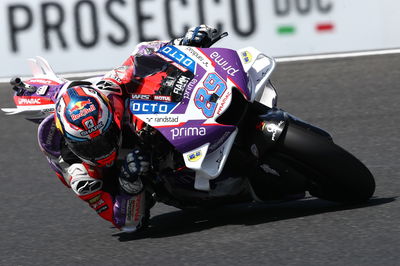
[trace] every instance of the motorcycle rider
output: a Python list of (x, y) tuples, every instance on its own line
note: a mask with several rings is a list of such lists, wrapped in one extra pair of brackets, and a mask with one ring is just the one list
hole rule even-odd
[[(149, 218), (149, 209), (154, 203), (152, 198), (146, 190), (141, 177), (149, 173), (149, 164), (145, 151), (141, 151), (137, 145), (130, 146), (131, 151), (125, 156), (120, 171), (116, 163), (119, 158), (124, 158), (124, 154), (120, 150), (122, 141), (123, 121), (125, 112), (124, 101), (128, 91), (140, 89), (142, 79), (136, 75), (138, 71), (134, 58), (144, 54), (151, 54), (168, 44), (204, 47), (210, 44), (217, 31), (211, 27), (203, 25), (189, 29), (183, 38), (173, 40), (169, 42), (159, 41), (140, 43), (129, 58), (119, 67), (109, 72), (95, 85), (88, 82), (82, 82), (76, 81), (64, 86), (58, 94), (56, 101), (55, 116), (50, 116), (43, 120), (38, 129), (38, 138), (41, 149), (45, 154), (52, 168), (60, 180), (71, 189), (103, 218), (125, 232), (133, 232), (146, 225)], [(136, 129), (140, 131), (140, 125), (136, 125)]]

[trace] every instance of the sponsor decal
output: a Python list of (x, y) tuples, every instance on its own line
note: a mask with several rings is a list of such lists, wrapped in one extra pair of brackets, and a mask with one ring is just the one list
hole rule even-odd
[(51, 99), (44, 97), (40, 97), (22, 96), (14, 96), (14, 101), (16, 104), (17, 105), (23, 106), (30, 105), (47, 105), (54, 104), (54, 103)]
[(134, 217), (134, 221), (138, 221), (141, 217), (141, 202), (142, 196), (141, 194), (137, 196), (135, 202), (134, 200), (135, 208)]
[(187, 69), (193, 73), (195, 73), (196, 62), (188, 56), (183, 52), (177, 48), (176, 47), (167, 45), (168, 46), (165, 46), (159, 50), (159, 53), (163, 55), (177, 63), (181, 66)]
[(200, 109), (205, 117), (209, 118), (214, 116), (214, 113), (217, 107), (217, 102), (211, 99), (215, 98), (217, 99), (222, 96), (227, 88), (225, 81), (216, 73), (210, 73), (204, 81), (203, 83), (204, 87), (199, 88), (196, 93), (194, 100), (196, 107)]
[(183, 127), (179, 128), (174, 128), (170, 130), (173, 141), (175, 138), (186, 137), (201, 136), (205, 136), (207, 132), (206, 128), (204, 127)]
[(88, 200), (89, 204), (92, 204), (98, 201), (99, 201), (99, 200), (101, 196), (101, 194), (98, 195)]
[(199, 151), (196, 151), (188, 155), (187, 156), (188, 160), (191, 162), (195, 162), (199, 160), (202, 156), (201, 150), (197, 150)]
[(240, 70), (236, 68), (235, 68), (231, 65), (230, 65), (228, 61), (224, 58), (217, 52), (213, 52), (210, 56), (221, 68), (227, 72), (227, 74), (233, 77), (235, 76), (235, 74)]
[(91, 204), (89, 205), (94, 209), (96, 209), (106, 202), (103, 201), (105, 200), (99, 199), (98, 201)]
[(190, 80), (191, 79), (183, 75), (179, 77), (179, 78), (176, 82), (174, 86), (173, 92), (179, 95), (181, 95), (183, 92), (186, 86)]
[(25, 98), (21, 98), (23, 99), (19, 99), (18, 102), (19, 105), (40, 105), (41, 103), (41, 99), (39, 98), (29, 98), (31, 99)]
[(48, 85), (45, 85), (38, 87), (36, 91), (36, 95), (37, 94), (42, 96), (46, 94), (49, 88), (49, 86)]
[(102, 121), (101, 121), (96, 125), (95, 126), (91, 120), (89, 120), (87, 125), (86, 123), (86, 125), (88, 128), (88, 130), (80, 132), (81, 137), (82, 136), (86, 136), (89, 135), (94, 132), (100, 129), (104, 126)]
[(250, 52), (246, 51), (245, 51), (241, 53), (242, 60), (243, 60), (245, 64), (250, 63), (252, 60), (252, 56)]
[(57, 85), (61, 84), (57, 82), (52, 80), (46, 79), (31, 79), (27, 81), (27, 83), (38, 84)]
[(192, 47), (186, 47), (185, 51), (186, 50), (187, 51), (194, 57), (201, 62), (202, 65), (207, 68), (209, 67), (209, 63), (210, 63), (208, 59), (200, 52)]
[[(71, 114), (72, 112), (71, 117), (73, 121), (80, 119), (80, 118), (85, 116), (90, 113), (96, 111), (96, 107), (88, 100), (84, 101), (80, 101), (76, 102), (74, 106), (70, 109)], [(76, 112), (79, 111), (76, 115), (72, 113)], [(86, 108), (87, 105), (90, 105), (89, 108)]]
[[(173, 117), (167, 116), (163, 117), (156, 117), (154, 118), (154, 122), (159, 123), (178, 123), (179, 119), (178, 120), (178, 116)], [(149, 122), (151, 122), (150, 120)]]
[(153, 100), (157, 101), (161, 101), (170, 102), (172, 101), (172, 97), (171, 96), (163, 95), (154, 95), (153, 98)]
[(91, 101), (87, 100), (85, 101), (80, 101), (76, 102), (74, 106), (72, 107), (70, 111), (73, 112), (77, 111), (78, 110), (83, 110), (81, 109), (85, 108), (86, 105), (91, 104)]
[(189, 99), (190, 99), (191, 92), (192, 92), (195, 86), (198, 82), (198, 80), (196, 79), (192, 79), (187, 86), (185, 91), (184, 94), (184, 98)]
[(140, 94), (132, 94), (131, 97), (131, 99), (138, 100), (152, 100), (159, 101), (170, 102), (172, 101), (172, 97), (168, 95), (158, 95)]
[(132, 94), (131, 97), (132, 99), (143, 100), (151, 100), (151, 95), (145, 94)]
[(131, 100), (130, 105), (130, 110), (134, 115), (143, 114), (166, 114), (172, 111), (172, 110), (176, 105), (176, 103), (164, 102), (149, 101), (135, 100)]
[(271, 140), (273, 141), (276, 141), (276, 135), (279, 131), (279, 134), (282, 130), (281, 127), (284, 123), (284, 121), (280, 121), (278, 124), (270, 123), (264, 123), (263, 127), (261, 128), (264, 130), (268, 130), (266, 131), (272, 134)]
[(232, 93), (230, 92), (226, 94), (225, 94), (224, 98), (222, 98), (221, 102), (218, 107), (217, 114), (219, 115), (221, 114), (224, 107), (228, 99), (231, 97)]
[[(126, 214), (127, 212), (126, 217), (127, 221), (132, 221), (132, 217), (134, 220), (134, 214), (136, 213), (135, 208), (136, 197), (133, 198), (127, 201), (126, 206), (127, 204)], [(139, 194), (138, 198), (140, 196)]]
[(56, 125), (53, 123), (52, 123), (49, 130), (48, 134), (46, 138), (46, 145), (51, 145), (53, 141), (54, 136), (56, 131)]

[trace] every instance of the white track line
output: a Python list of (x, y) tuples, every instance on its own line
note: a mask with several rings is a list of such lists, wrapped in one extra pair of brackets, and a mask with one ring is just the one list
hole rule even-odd
[(356, 57), (369, 56), (381, 55), (396, 54), (400, 54), (400, 49), (386, 49), (384, 50), (377, 50), (365, 51), (355, 52), (337, 53), (325, 54), (321, 54), (302, 56), (280, 57), (275, 58), (278, 63), (292, 62), (303, 61), (322, 60), (331, 59)]
[[(280, 57), (275, 57), (276, 61), (279, 63), (294, 62), (319, 60), (334, 59), (369, 56), (381, 55), (396, 54), (400, 54), (400, 49), (385, 49), (383, 50), (376, 50), (356, 52), (337, 53), (325, 54), (321, 54), (302, 56)], [(67, 79), (69, 78), (78, 77), (83, 79), (86, 78), (103, 75), (107, 70), (102, 71), (95, 71), (91, 72), (73, 73), (61, 74), (59, 75)], [(8, 83), (11, 78), (0, 78), (0, 83)], [(22, 77), (23, 79), (29, 77)]]

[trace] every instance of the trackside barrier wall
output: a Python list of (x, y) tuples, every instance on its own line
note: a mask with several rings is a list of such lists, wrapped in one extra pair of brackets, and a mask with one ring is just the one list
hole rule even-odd
[(109, 69), (122, 63), (138, 42), (157, 39), (168, 40), (182, 35), (188, 27), (204, 23), (215, 26), (221, 30), (230, 32), (230, 36), (216, 45), (237, 49), (248, 46), (253, 46), (272, 56), (287, 56), (395, 48), (400, 47), (400, 34), (398, 33), (400, 1), (396, 0), (220, 0), (73, 0), (66, 1), (55, 0), (1, 0), (0, 5), (0, 32), (1, 36), (0, 49), (1, 56), (0, 77), (30, 74), (25, 59), (39, 55), (45, 57), (57, 72), (77, 72)]

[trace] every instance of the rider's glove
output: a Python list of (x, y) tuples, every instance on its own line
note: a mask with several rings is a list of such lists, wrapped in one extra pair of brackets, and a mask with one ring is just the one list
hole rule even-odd
[(184, 37), (181, 41), (181, 45), (200, 47), (209, 47), (211, 43), (211, 42), (216, 36), (218, 31), (216, 29), (203, 24), (197, 27), (194, 27), (190, 28)]
[(137, 149), (135, 149), (130, 153), (126, 156), (126, 160), (121, 168), (119, 179), (120, 187), (123, 191), (129, 194), (134, 195), (139, 194), (143, 189), (143, 185), (141, 179), (141, 177), (148, 174), (149, 172), (150, 163), (148, 157)]

